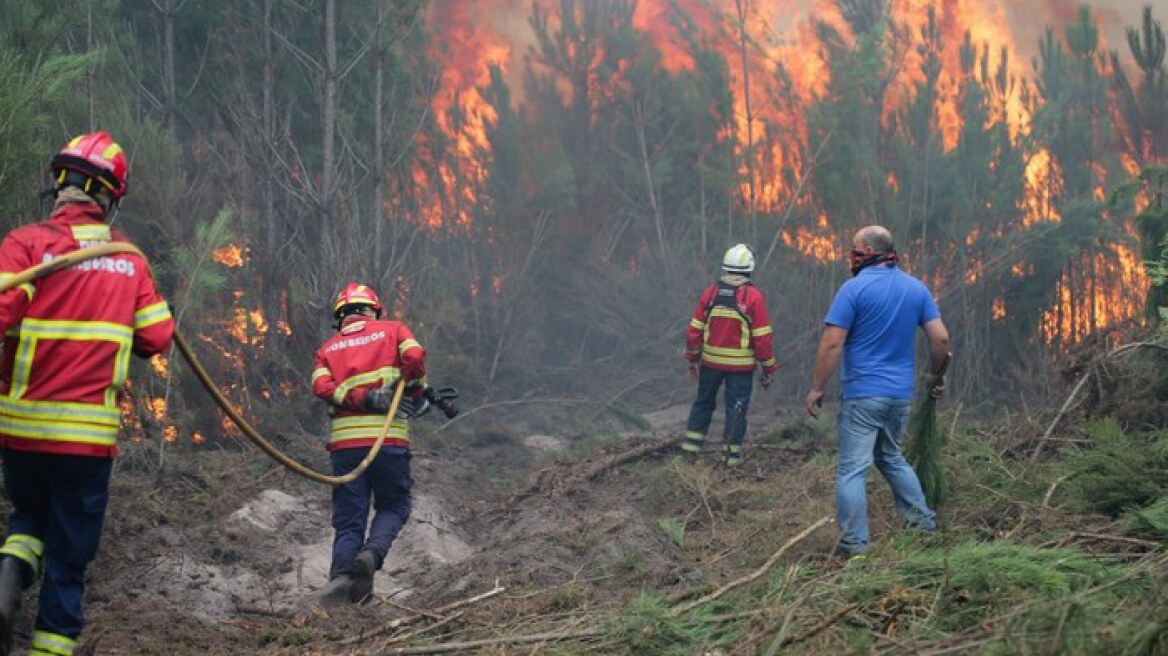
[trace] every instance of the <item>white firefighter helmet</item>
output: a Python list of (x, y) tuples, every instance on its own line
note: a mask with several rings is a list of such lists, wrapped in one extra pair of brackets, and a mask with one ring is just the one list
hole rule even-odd
[(740, 243), (733, 246), (727, 250), (723, 258), (722, 265), (722, 269), (727, 272), (738, 274), (747, 275), (753, 272), (755, 265), (755, 259), (753, 251), (748, 245)]

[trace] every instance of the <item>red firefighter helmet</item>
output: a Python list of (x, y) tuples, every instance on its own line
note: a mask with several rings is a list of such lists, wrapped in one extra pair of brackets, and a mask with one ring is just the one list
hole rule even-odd
[(71, 183), (75, 184), (88, 194), (93, 195), (99, 190), (91, 186), (96, 183), (108, 190), (113, 199), (118, 200), (126, 193), (128, 161), (121, 147), (105, 132), (96, 132), (77, 136), (69, 141), (51, 161), (50, 168), (58, 187)]
[(382, 312), (382, 305), (376, 293), (368, 286), (355, 282), (350, 282), (337, 296), (334, 304), (333, 317), (338, 321), (351, 312), (362, 307), (371, 307), (379, 319)]

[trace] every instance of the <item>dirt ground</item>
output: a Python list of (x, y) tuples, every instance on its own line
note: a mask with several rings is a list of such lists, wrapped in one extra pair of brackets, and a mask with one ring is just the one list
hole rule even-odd
[[(812, 513), (830, 513), (830, 465), (811, 468), (815, 475), (796, 474), (794, 466), (830, 449), (829, 441), (802, 438), (790, 429), (804, 424), (794, 409), (775, 411), (773, 404), (756, 400), (752, 412), (746, 463), (740, 471), (729, 471), (717, 462), (722, 427), (716, 420), (707, 452), (696, 465), (678, 462), (676, 444), (656, 448), (680, 435), (689, 403), (679, 403), (645, 415), (649, 429), (585, 432), (550, 428), (592, 424), (592, 417), (571, 419), (571, 408), (518, 429), (481, 414), (445, 425), (432, 418), (414, 432), (414, 512), (377, 576), (373, 603), (326, 612), (312, 603), (313, 592), (326, 582), (331, 542), (328, 488), (286, 470), (246, 443), (235, 449), (172, 448), (170, 452), (129, 449), (118, 465), (101, 553), (91, 568), (82, 654), (381, 654), (411, 642), (411, 628), (420, 617), (451, 635), (481, 635), (484, 625), (519, 632), (559, 613), (595, 611), (634, 597), (645, 587), (676, 593), (716, 578), (736, 575), (728, 559), (699, 560), (737, 520), (767, 520), (768, 531), (795, 533), (802, 517), (783, 517), (780, 508), (724, 508), (742, 486), (776, 486), (781, 497), (807, 505)], [(317, 437), (284, 435), (282, 446), (295, 458), (321, 471), (327, 462)], [(682, 511), (688, 537), (703, 549), (684, 550), (661, 527), (661, 521)], [(31, 634), (35, 601), (24, 607), (16, 639), (21, 650)], [(609, 468), (604, 465), (615, 455), (640, 447), (644, 454)], [(831, 548), (826, 535), (803, 546), (813, 556)], [(486, 653), (530, 653), (530, 645), (517, 652), (500, 647)], [(435, 635), (417, 628), (418, 638), (434, 640)], [(687, 482), (682, 490), (669, 489), (679, 479)]]

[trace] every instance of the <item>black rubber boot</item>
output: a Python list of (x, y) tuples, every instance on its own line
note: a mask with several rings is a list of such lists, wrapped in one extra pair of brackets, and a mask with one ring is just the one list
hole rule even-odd
[(324, 608), (333, 608), (350, 603), (350, 599), (352, 592), (353, 580), (349, 575), (345, 574), (338, 577), (332, 580), (317, 593), (317, 602)]
[(7, 656), (11, 652), (16, 621), (20, 608), (24, 591), (27, 586), (27, 565), (14, 556), (0, 556), (0, 656)]
[(368, 550), (362, 550), (357, 555), (349, 571), (349, 575), (353, 581), (353, 585), (350, 591), (350, 602), (355, 603), (363, 603), (370, 599), (373, 591), (374, 574), (376, 570), (376, 563), (374, 553)]

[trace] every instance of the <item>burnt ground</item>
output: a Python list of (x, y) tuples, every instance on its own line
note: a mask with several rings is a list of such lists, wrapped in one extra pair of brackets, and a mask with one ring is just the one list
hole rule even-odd
[[(83, 654), (381, 654), (406, 645), (486, 641), (477, 653), (533, 653), (531, 643), (511, 646), (494, 638), (589, 625), (649, 591), (675, 601), (729, 581), (758, 566), (781, 543), (832, 510), (832, 441), (826, 437), (827, 421), (808, 422), (794, 409), (775, 411), (772, 402), (755, 400), (744, 468), (733, 472), (717, 463), (721, 429), (715, 422), (707, 452), (696, 464), (680, 461), (675, 445), (689, 405), (683, 402), (642, 417), (638, 426), (567, 407), (520, 428), (514, 411), (505, 423), (473, 412), (446, 426), (430, 419), (414, 433), (415, 510), (377, 579), (373, 603), (326, 612), (311, 603), (312, 592), (326, 581), (331, 535), (327, 488), (288, 471), (247, 443), (233, 449), (130, 445), (118, 463), (101, 551), (90, 572)], [(298, 460), (322, 472), (327, 462), (318, 437), (286, 436), (279, 444)], [(835, 531), (825, 528), (798, 544), (788, 558), (810, 563), (827, 562)], [(873, 492), (873, 531), (892, 521), (891, 501)], [(35, 603), (28, 602), (18, 625), (18, 648), (28, 644)], [(550, 424), (569, 427), (557, 433), (546, 429)]]

